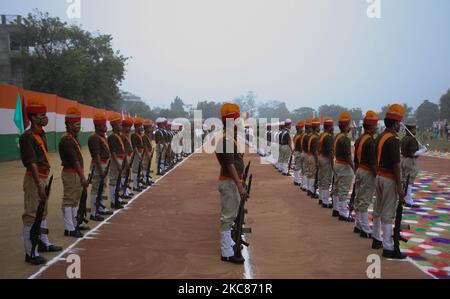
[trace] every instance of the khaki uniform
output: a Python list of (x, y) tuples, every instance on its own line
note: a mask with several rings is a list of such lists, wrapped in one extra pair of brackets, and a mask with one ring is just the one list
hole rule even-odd
[(409, 135), (407, 135), (401, 139), (401, 152), (402, 156), (401, 165), (402, 178), (405, 182), (408, 176), (410, 176), (408, 184), (412, 185), (418, 175), (419, 171), (418, 159), (414, 155), (419, 149), (419, 145), (416, 139)]
[[(144, 146), (143, 144), (143, 140), (142, 136), (136, 133), (133, 133), (131, 136), (131, 140), (133, 148), (137, 147), (138, 152), (142, 155)], [(133, 161), (132, 170), (133, 174), (138, 174), (139, 166), (142, 162), (136, 156), (135, 159)]]
[(346, 161), (347, 157), (351, 156), (351, 142), (349, 138), (344, 134), (341, 133), (336, 136), (334, 143), (334, 151), (336, 160), (335, 167), (335, 179), (333, 188), (332, 193), (334, 201), (333, 202), (334, 204), (333, 209), (338, 209), (341, 217), (347, 218), (349, 211), (347, 206), (348, 194), (352, 186), (354, 178), (354, 173), (350, 165)]
[[(394, 219), (398, 202), (398, 194), (396, 188), (396, 182), (394, 178), (394, 166), (396, 163), (400, 163), (400, 142), (397, 136), (394, 132), (385, 131), (377, 138), (376, 143), (378, 166), (378, 174), (376, 180), (376, 199), (374, 204), (373, 221), (373, 238), (383, 242), (384, 249), (389, 250), (393, 250), (394, 248), (392, 237), (392, 223)], [(383, 238), (381, 238), (381, 227), (383, 227)]]
[(300, 155), (301, 173), (301, 181), (302, 183), (301, 188), (305, 190), (308, 188), (307, 183), (307, 177), (308, 157), (307, 153), (308, 149), (308, 145), (309, 135), (306, 131), (300, 140), (300, 145), (302, 149), (302, 151)]
[(332, 182), (332, 166), (330, 161), (330, 157), (333, 157), (333, 136), (328, 133), (323, 132), (320, 137), (318, 145), (319, 157), (318, 162), (319, 166), (318, 173), (318, 178), (319, 180), (318, 185), (321, 190), (329, 190)]
[[(234, 165), (239, 176), (242, 177), (244, 170), (243, 154), (238, 152), (237, 143), (232, 138), (226, 137), (223, 142), (218, 142), (216, 149), (216, 156), (221, 167), (219, 181), (219, 189), (222, 206), (221, 213), (221, 230), (222, 232), (231, 230), (232, 225), (237, 215), (240, 201), (240, 196), (236, 185), (227, 169), (227, 165), (232, 164)], [(229, 153), (228, 149), (234, 148), (234, 153)], [(219, 146), (223, 146), (222, 150)]]
[(121, 167), (118, 170), (116, 164), (111, 161), (109, 175), (109, 186), (111, 187), (115, 187), (117, 183), (117, 181), (119, 174), (122, 170), (122, 167), (124, 159), (126, 155), (125, 149), (125, 145), (120, 135), (115, 133), (112, 133), (108, 138), (108, 143), (111, 154), (114, 153), (116, 154), (118, 161)]
[[(37, 133), (35, 138), (31, 128), (22, 134), (19, 141), (20, 147), (20, 152), (23, 165), (28, 169), (31, 163), (35, 163), (37, 165), (39, 173), (40, 183), (45, 185), (47, 184), (50, 171), (50, 165), (48, 159), (46, 158), (47, 146), (47, 140), (45, 132), (38, 134)], [(30, 226), (34, 223), (38, 205), (40, 199), (38, 195), (38, 191), (30, 171), (27, 171), (24, 177), (23, 187), (24, 195), (24, 212), (22, 216), (23, 224), (26, 226)], [(47, 205), (45, 207), (44, 218), (45, 220), (47, 213)], [(41, 146), (40, 140), (43, 142)]]
[[(43, 185), (47, 185), (49, 180), (50, 166), (47, 151), (48, 149), (46, 135), (44, 131), (40, 133), (36, 133), (29, 129), (22, 134), (19, 140), (21, 160), (23, 164), (27, 169), (23, 182), (24, 200), (24, 211), (22, 215), (23, 226), (23, 238), (25, 253), (30, 256), (32, 249), (32, 245), (30, 239), (30, 234), (31, 228), (35, 221), (40, 198), (38, 194), (38, 189), (29, 169), (33, 162), (38, 167), (39, 179), (39, 183)], [(48, 205), (46, 204), (44, 208), (43, 218), (41, 224), (41, 228), (42, 230), (39, 239), (47, 246), (51, 245), (48, 236), (48, 224), (46, 219), (48, 212)], [(34, 254), (39, 257), (36, 247)]]
[[(91, 181), (91, 215), (97, 216), (96, 203), (97, 196), (101, 179), (100, 171), (104, 172), (106, 170), (110, 157), (110, 151), (107, 140), (106, 141), (105, 137), (94, 133), (89, 137), (88, 141), (88, 145), (92, 160), (90, 168), (91, 173), (93, 168), (96, 170), (93, 173)], [(100, 157), (101, 163), (101, 170), (98, 169), (94, 161), (94, 160), (97, 155)], [(108, 185), (108, 174), (104, 179), (104, 183), (103, 190), (105, 191)], [(100, 209), (101, 212), (104, 209)]]
[(59, 153), (62, 163), (63, 169), (61, 175), (63, 186), (63, 192), (62, 207), (63, 209), (67, 207), (75, 208), (78, 206), (82, 191), (82, 187), (80, 184), (80, 179), (75, 169), (75, 165), (78, 161), (82, 169), (84, 164), (81, 152), (81, 146), (77, 138), (72, 136), (67, 132), (61, 139), (59, 145)]

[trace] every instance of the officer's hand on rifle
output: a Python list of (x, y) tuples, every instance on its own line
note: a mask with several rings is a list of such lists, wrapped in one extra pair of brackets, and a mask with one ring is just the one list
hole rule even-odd
[(45, 200), (46, 202), (48, 198), (47, 197), (45, 190), (45, 184), (44, 184), (41, 182), (37, 184), (38, 194), (41, 202), (45, 203)]
[(405, 191), (403, 189), (402, 185), (400, 184), (396, 186), (397, 192), (399, 197), (399, 201), (402, 205), (403, 204), (405, 203), (404, 199), (405, 195)]
[(246, 200), (250, 197), (249, 196), (246, 190), (242, 185), (242, 183), (239, 188), (239, 193), (242, 200)]
[(83, 177), (82, 179), (81, 177), (80, 184), (84, 190), (88, 190), (87, 189), (89, 185), (88, 181)]

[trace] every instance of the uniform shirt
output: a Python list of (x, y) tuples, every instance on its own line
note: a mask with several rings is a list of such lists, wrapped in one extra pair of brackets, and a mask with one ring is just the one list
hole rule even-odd
[(409, 135), (407, 135), (403, 137), (401, 141), (401, 153), (403, 157), (408, 158), (414, 158), (414, 154), (419, 150), (419, 145), (416, 139), (413, 137)]
[(143, 141), (141, 136), (136, 133), (133, 133), (131, 136), (131, 140), (133, 148), (135, 147), (140, 150), (143, 149)]
[(311, 135), (307, 134), (305, 134), (301, 140), (302, 151), (305, 153), (308, 153), (308, 145), (309, 139)]
[(157, 128), (154, 132), (153, 135), (154, 133), (155, 140), (158, 144), (166, 142), (164, 140), (164, 136), (163, 132), (161, 128)]
[(115, 133), (112, 133), (108, 138), (108, 142), (109, 148), (111, 153), (114, 153), (122, 158), (125, 153), (125, 145), (120, 135)]
[(303, 132), (301, 134), (297, 133), (294, 137), (294, 151), (301, 152), (302, 152), (301, 144), (301, 140), (302, 136), (306, 133)]
[[(232, 138), (227, 137), (222, 140), (218, 142), (216, 148), (216, 156), (218, 160), (221, 167), (220, 175), (224, 177), (231, 178), (231, 175), (228, 170), (228, 165), (233, 164), (235, 167), (239, 176), (241, 177), (245, 168), (243, 158), (244, 154), (238, 152), (237, 144)], [(233, 153), (226, 150), (228, 149), (233, 149)]]
[(317, 134), (314, 134), (310, 136), (308, 140), (308, 152), (309, 154), (313, 154), (317, 152), (318, 148), (318, 142), (319, 138)]
[(349, 138), (345, 135), (341, 137), (336, 144), (335, 155), (336, 159), (338, 160), (345, 161), (349, 155), (350, 157), (351, 155), (351, 142)]
[(334, 140), (332, 135), (331, 134), (327, 134), (322, 140), (319, 151), (319, 154), (326, 157), (333, 157), (333, 142)]
[[(20, 137), (19, 141), (20, 149), (20, 154), (23, 165), (27, 168), (29, 168), (31, 163), (35, 163), (39, 168), (43, 168), (50, 169), (50, 165), (47, 159), (43, 149), (40, 144), (35, 138), (31, 129), (29, 129), (23, 133)], [(46, 135), (44, 131), (38, 134), (41, 138), (44, 144), (45, 150), (48, 150), (47, 141)]]
[(145, 148), (149, 150), (151, 149), (151, 140), (149, 136), (145, 134), (143, 136), (143, 143)]
[(287, 129), (283, 129), (280, 135), (280, 144), (283, 145), (287, 145), (289, 144), (290, 136), (290, 131)]
[(62, 162), (61, 165), (66, 168), (75, 168), (75, 163), (78, 162), (83, 169), (83, 158), (81, 152), (81, 145), (76, 137), (72, 136), (68, 133), (67, 133), (61, 137), (59, 144), (59, 154)]
[[(354, 163), (357, 164), (363, 165), (370, 168), (375, 165), (376, 165), (376, 151), (375, 140), (368, 134), (365, 133), (356, 140), (355, 145)], [(369, 135), (369, 136), (364, 143), (362, 147), (361, 154), (361, 161), (358, 160), (358, 151), (360, 143), (363, 137), (368, 135)]]
[(395, 135), (387, 139), (381, 149), (381, 153), (377, 152), (379, 144), (381, 138), (388, 132), (386, 131), (379, 135), (376, 141), (377, 156), (381, 154), (378, 166), (385, 169), (392, 170), (394, 169), (394, 164), (400, 163), (400, 143), (399, 138)]
[(122, 133), (120, 136), (124, 144), (124, 146), (126, 154), (132, 154), (133, 151), (131, 143), (128, 136), (126, 134)]
[(100, 155), (100, 159), (104, 161), (109, 159), (110, 155), (109, 148), (108, 144), (105, 138), (96, 134), (92, 134), (89, 138), (88, 141), (88, 145), (89, 149), (92, 159), (96, 159), (94, 158), (98, 155)]

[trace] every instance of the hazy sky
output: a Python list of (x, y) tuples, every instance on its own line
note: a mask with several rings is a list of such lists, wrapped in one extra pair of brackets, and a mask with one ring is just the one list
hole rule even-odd
[[(81, 18), (76, 21), (88, 30), (112, 34), (114, 38), (114, 47), (127, 56), (132, 56), (122, 88), (142, 96), (150, 106), (167, 106), (175, 96), (179, 96), (187, 103), (195, 103), (201, 100), (226, 101), (252, 90), (258, 95), (258, 101), (278, 100), (285, 101), (290, 109), (305, 106), (316, 108), (322, 104), (338, 104), (365, 109), (379, 109), (382, 105), (394, 102), (405, 102), (416, 107), (425, 99), (437, 102), (450, 86), (450, 0), (381, 0), (381, 19), (369, 19), (366, 12), (368, 5), (367, 0), (132, 0), (81, 0)], [(0, 12), (8, 14), (26, 14), (35, 7), (71, 22), (66, 16), (67, 0), (1, 0)]]

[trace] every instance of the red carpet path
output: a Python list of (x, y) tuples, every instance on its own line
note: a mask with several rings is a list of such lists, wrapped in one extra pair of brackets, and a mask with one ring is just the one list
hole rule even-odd
[[(352, 233), (352, 224), (339, 222), (331, 216), (331, 210), (320, 208), (315, 201), (307, 197), (292, 184), (292, 179), (279, 175), (272, 166), (260, 164), (258, 155), (247, 154), (246, 159), (251, 158), (254, 178), (252, 194), (248, 206), (247, 223), (254, 232), (246, 237), (251, 242), (245, 267), (226, 263), (220, 261), (219, 232), (219, 219), (220, 203), (217, 189), (218, 165), (213, 155), (195, 154), (134, 201), (127, 209), (116, 214), (105, 224), (63, 254), (62, 259), (69, 253), (77, 253), (81, 258), (81, 278), (366, 278), (367, 255), (381, 252), (370, 249), (371, 241), (362, 239)], [(381, 278), (428, 278), (425, 274), (408, 261), (389, 261), (382, 258)], [(37, 278), (66, 278), (67, 261), (60, 259), (38, 272)], [(441, 164), (427, 157), (427, 164), (436, 163), (430, 171), (443, 170)]]

